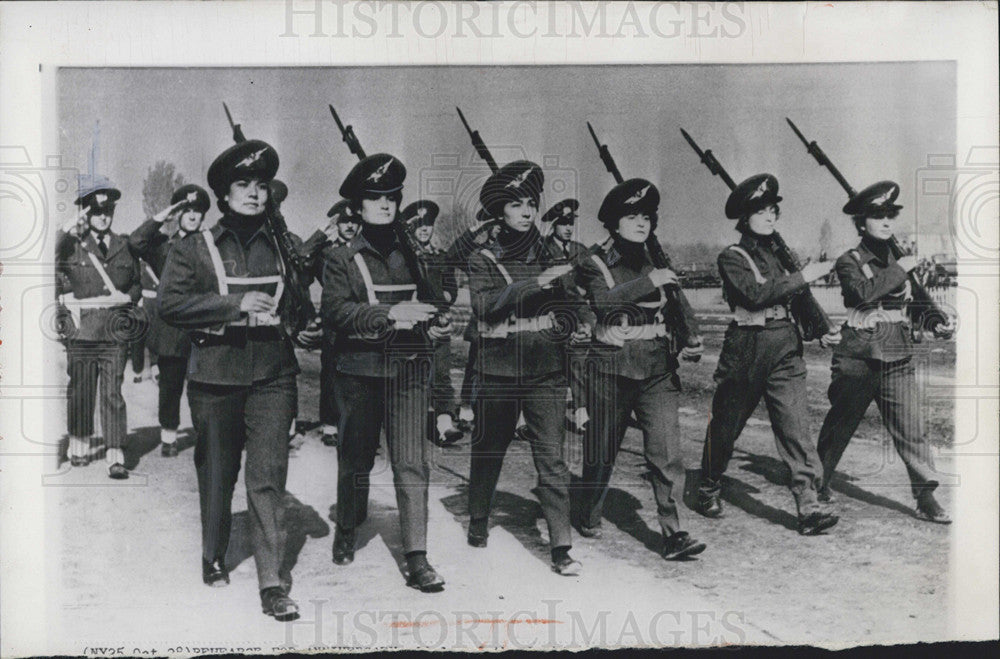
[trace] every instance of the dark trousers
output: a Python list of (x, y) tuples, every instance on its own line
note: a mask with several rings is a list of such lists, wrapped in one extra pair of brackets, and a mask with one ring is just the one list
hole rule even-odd
[(69, 383), (67, 391), (68, 405), (67, 413), (69, 434), (81, 438), (93, 435), (95, 406), (99, 391), (100, 397), (100, 410), (103, 435), (107, 448), (123, 448), (127, 438), (126, 404), (122, 394), (123, 377), (127, 355), (127, 344), (104, 342), (70, 341), (67, 346), (67, 368)]
[(451, 382), (450, 372), (451, 360), (451, 339), (438, 342), (434, 352), (434, 371), (432, 387), (432, 407), (436, 416), (442, 414), (450, 414), (454, 412), (454, 388)]
[(476, 402), (476, 427), (472, 443), (469, 491), (469, 508), (472, 519), (488, 518), (507, 449), (513, 438), (519, 415), (523, 412), (529, 432), (533, 460), (538, 476), (537, 494), (548, 526), (552, 547), (571, 546), (569, 489), (570, 475), (563, 455), (566, 379), (560, 372), (529, 379), (517, 379), (480, 374)]
[(319, 417), (320, 423), (326, 425), (337, 426), (339, 421), (339, 415), (335, 393), (336, 365), (336, 354), (331, 341), (325, 337), (321, 349), (321, 361), (319, 407)]
[(161, 428), (175, 430), (179, 427), (180, 420), (180, 405), (188, 361), (187, 357), (161, 356), (158, 361), (159, 372), (159, 421)]
[(246, 450), (245, 480), (247, 491), (250, 534), (260, 589), (280, 585), (279, 571), (286, 542), (283, 501), (288, 465), (288, 429), (295, 414), (297, 394), (295, 375), (289, 375), (258, 382), (250, 386), (212, 385), (188, 382), (188, 399), (197, 436), (194, 459), (197, 472), (201, 507), (203, 557), (207, 560), (224, 559), (228, 547), (232, 518), (232, 496), (241, 466), (242, 452)]
[(914, 366), (909, 358), (892, 362), (885, 362), (834, 355), (832, 362), (832, 379), (828, 391), (831, 407), (825, 419), (819, 437), (818, 450), (823, 468), (823, 482), (828, 485), (841, 457), (872, 401), (876, 401), (884, 423), (892, 438), (897, 452), (907, 468), (914, 497), (934, 490), (938, 485), (931, 450), (924, 431)]
[(475, 404), (477, 383), (478, 383), (478, 374), (475, 368), (478, 341), (474, 340), (469, 343), (469, 349), (465, 367), (460, 395), (460, 401), (462, 405), (471, 407)]
[(145, 366), (145, 357), (146, 343), (144, 335), (130, 344), (130, 359), (132, 363), (133, 372), (137, 373), (137, 374), (143, 371)]
[(714, 379), (717, 385), (712, 404), (712, 414), (708, 427), (702, 460), (702, 483), (700, 489), (703, 494), (717, 494), (733, 451), (735, 442), (762, 397), (766, 404), (779, 455), (791, 470), (790, 487), (797, 503), (800, 516), (816, 510), (820, 463), (816, 450), (809, 437), (805, 363), (802, 357), (801, 342), (795, 329), (788, 321), (764, 328), (743, 328), (733, 325), (727, 330)]
[(681, 453), (678, 411), (678, 390), (669, 373), (641, 381), (598, 372), (589, 382), (587, 407), (590, 418), (584, 440), (584, 460), (581, 485), (584, 523), (592, 527), (600, 524), (603, 506), (617, 455), (628, 427), (629, 416), (634, 411), (643, 437), (644, 455), (651, 479), (660, 524), (664, 533), (668, 535), (680, 530), (677, 502), (673, 495), (682, 493), (685, 474)]
[(366, 519), (369, 493), (369, 476), (373, 467), (381, 430), (384, 425), (400, 518), (403, 552), (426, 551), (429, 467), (426, 415), (430, 401), (429, 393), (432, 363), (428, 357), (404, 361), (395, 377), (371, 377), (336, 373), (335, 390), (340, 416), (340, 443), (338, 448), (337, 525), (345, 530), (353, 530)]

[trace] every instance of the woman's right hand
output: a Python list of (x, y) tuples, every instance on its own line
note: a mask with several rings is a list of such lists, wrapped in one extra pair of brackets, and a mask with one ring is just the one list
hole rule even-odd
[(250, 314), (257, 313), (273, 313), (276, 307), (276, 303), (273, 297), (265, 293), (258, 291), (249, 291), (243, 295), (240, 304), (240, 311)]
[(801, 270), (803, 277), (806, 282), (811, 282), (826, 276), (833, 268), (835, 261), (827, 261), (823, 262), (813, 262), (806, 265)]
[(537, 282), (541, 288), (547, 288), (552, 285), (554, 281), (572, 271), (574, 267), (570, 264), (561, 264), (550, 267), (538, 275)]
[(668, 285), (679, 286), (679, 282), (675, 272), (668, 268), (660, 268), (652, 270), (648, 275), (655, 286), (660, 287)]
[(391, 307), (388, 313), (388, 318), (393, 321), (398, 322), (402, 322), (415, 323), (427, 321), (435, 314), (437, 310), (435, 306), (427, 303), (408, 300), (396, 304)]

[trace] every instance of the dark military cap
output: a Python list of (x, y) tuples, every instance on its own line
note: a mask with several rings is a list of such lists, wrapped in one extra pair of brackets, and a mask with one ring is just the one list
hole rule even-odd
[(750, 177), (739, 184), (731, 193), (726, 202), (725, 211), (727, 218), (736, 219), (753, 214), (771, 205), (782, 201), (782, 197), (778, 196), (778, 181), (772, 174), (762, 173)]
[(419, 200), (408, 205), (401, 213), (401, 219), (410, 229), (414, 229), (419, 226), (433, 226), (440, 211), (439, 206), (432, 201), (424, 200)]
[(346, 199), (357, 199), (366, 194), (388, 194), (401, 190), (406, 176), (406, 169), (399, 159), (389, 154), (379, 153), (364, 158), (354, 166), (340, 187), (339, 194)]
[(284, 182), (278, 179), (272, 179), (269, 184), (269, 192), (274, 202), (280, 204), (288, 197), (288, 187)]
[(480, 202), (490, 217), (498, 217), (507, 203), (524, 198), (531, 198), (537, 202), (541, 197), (544, 180), (544, 175), (541, 168), (535, 163), (524, 160), (509, 163), (490, 176), (484, 184), (480, 192)]
[(660, 201), (660, 195), (657, 188), (650, 181), (639, 178), (633, 178), (625, 181), (615, 186), (606, 196), (598, 212), (598, 220), (610, 230), (615, 227), (621, 218), (628, 215), (641, 214), (652, 216), (656, 214)]
[(207, 191), (195, 184), (185, 184), (174, 191), (170, 201), (171, 205), (181, 202), (185, 202), (179, 209), (189, 208), (202, 213), (206, 212), (210, 206), (210, 201)]
[(843, 208), (844, 213), (854, 216), (863, 216), (901, 210), (902, 206), (895, 203), (900, 193), (899, 185), (892, 181), (880, 181), (864, 189), (848, 201)]
[(219, 198), (227, 195), (232, 182), (241, 179), (256, 178), (264, 182), (270, 182), (274, 177), (278, 169), (279, 163), (278, 155), (272, 146), (260, 140), (248, 140), (234, 145), (227, 149), (214, 160), (209, 168), (207, 177), (209, 186)]
[(117, 200), (121, 198), (121, 193), (112, 183), (109, 179), (101, 176), (92, 177), (86, 176), (80, 176), (78, 181), (79, 191), (75, 204), (81, 207), (90, 206), (92, 211), (100, 209), (107, 210), (113, 209)]
[(579, 207), (579, 201), (571, 198), (560, 201), (549, 209), (541, 218), (541, 223), (566, 224), (573, 224), (577, 218), (577, 211)]
[(346, 222), (359, 223), (359, 219), (351, 208), (348, 200), (342, 199), (334, 204), (327, 212), (327, 217), (332, 219), (337, 224)]

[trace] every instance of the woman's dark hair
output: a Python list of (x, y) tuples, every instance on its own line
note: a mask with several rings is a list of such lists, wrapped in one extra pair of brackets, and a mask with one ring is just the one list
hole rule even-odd
[[(654, 232), (658, 224), (658, 211), (652, 211), (654, 212), (644, 214), (648, 217), (650, 224), (650, 232)], [(606, 230), (610, 233), (617, 233), (620, 223), (621, 218), (625, 215), (616, 218), (606, 226)]]
[[(735, 227), (738, 232), (743, 233), (750, 231), (749, 220), (751, 213), (740, 217)], [(778, 220), (781, 214), (779, 204), (771, 204), (775, 211), (775, 219)], [(766, 206), (760, 210), (764, 210), (770, 206)]]
[(867, 213), (851, 216), (858, 234), (863, 236), (865, 232), (865, 222), (869, 219), (895, 219), (899, 214), (899, 209), (894, 209), (884, 210), (878, 209)]
[[(367, 194), (354, 198), (348, 200), (348, 206), (355, 214), (360, 213), (362, 199), (376, 200), (385, 195), (390, 200), (395, 202), (397, 206), (401, 203), (402, 197), (402, 190), (389, 193), (373, 193)], [(358, 217), (356, 223), (361, 223), (360, 217), (359, 219)]]

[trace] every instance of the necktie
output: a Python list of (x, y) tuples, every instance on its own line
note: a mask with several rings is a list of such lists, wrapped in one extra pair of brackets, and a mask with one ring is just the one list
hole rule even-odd
[(106, 258), (108, 253), (108, 247), (106, 243), (106, 238), (101, 238), (98, 242), (99, 248), (101, 252), (103, 258)]

